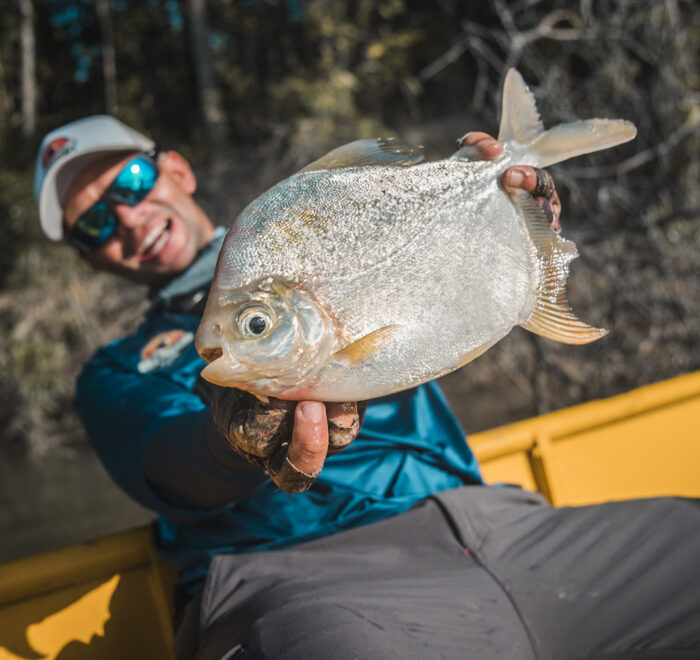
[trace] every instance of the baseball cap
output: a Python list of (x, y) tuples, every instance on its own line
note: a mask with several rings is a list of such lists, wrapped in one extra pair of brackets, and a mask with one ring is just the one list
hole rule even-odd
[(124, 124), (115, 118), (107, 115), (94, 115), (64, 125), (47, 134), (40, 147), (37, 159), (34, 187), (34, 192), (39, 208), (39, 215), (41, 226), (45, 234), (52, 240), (59, 240), (63, 237), (62, 207), (70, 187), (77, 176), (89, 165), (107, 155), (137, 151), (148, 152), (156, 146), (154, 141)]

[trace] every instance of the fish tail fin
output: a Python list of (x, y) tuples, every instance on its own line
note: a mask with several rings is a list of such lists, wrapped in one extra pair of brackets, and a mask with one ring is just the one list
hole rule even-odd
[(538, 167), (545, 167), (583, 154), (590, 153), (618, 145), (633, 139), (637, 132), (636, 127), (631, 122), (624, 120), (598, 119), (582, 120), (560, 124), (548, 130), (544, 130), (536, 105), (534, 96), (521, 76), (515, 69), (509, 69), (504, 82), (502, 105), (502, 114), (498, 139), (503, 142), (515, 141), (527, 147), (536, 154)]
[(569, 305), (566, 296), (566, 285), (569, 272), (569, 264), (578, 254), (575, 244), (558, 236), (551, 228), (545, 214), (531, 196), (519, 189), (511, 194), (513, 201), (521, 211), (536, 254), (536, 260), (538, 271), (536, 297), (534, 310), (526, 321), (519, 325), (524, 328), (538, 335), (567, 344), (585, 344), (596, 340), (607, 334), (606, 330), (589, 326), (576, 317)]

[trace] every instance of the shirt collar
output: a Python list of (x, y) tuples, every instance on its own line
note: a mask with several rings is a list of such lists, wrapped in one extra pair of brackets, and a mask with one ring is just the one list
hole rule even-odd
[(189, 267), (182, 273), (161, 288), (153, 287), (149, 293), (151, 304), (147, 313), (149, 315), (165, 309), (169, 309), (176, 300), (203, 291), (208, 291), (214, 272), (218, 255), (220, 250), (227, 230), (223, 227), (216, 227), (211, 241), (202, 249)]

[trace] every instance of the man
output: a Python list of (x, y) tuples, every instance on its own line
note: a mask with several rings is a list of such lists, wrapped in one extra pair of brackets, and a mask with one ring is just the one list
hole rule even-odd
[[(313, 402), (261, 404), (248, 394), (206, 385), (197, 375), (203, 365), (192, 344), (223, 236), (193, 199), (197, 181), (188, 163), (175, 152), (156, 153), (152, 141), (110, 117), (96, 116), (64, 126), (46, 136), (39, 154), (36, 187), (42, 226), (50, 239), (67, 239), (93, 267), (151, 285), (151, 306), (140, 330), (101, 349), (85, 368), (78, 382), (77, 404), (93, 445), (115, 481), (139, 502), (161, 514), (155, 525), (156, 544), (180, 571), (180, 602), (189, 601), (177, 644), (182, 657), (393, 657), (405, 655), (459, 657), (546, 657), (635, 649), (649, 637), (650, 617), (638, 597), (629, 603), (617, 595), (625, 580), (636, 579), (648, 559), (658, 551), (681, 547), (671, 513), (688, 529), (699, 528), (697, 507), (659, 501), (641, 518), (637, 506), (583, 509), (576, 512), (550, 509), (538, 496), (511, 489), (463, 488), (482, 484), (476, 463), (438, 387), (433, 383), (361, 406)], [(652, 595), (672, 585), (681, 604), (655, 629), (654, 649), (688, 645), (698, 639), (691, 624), (693, 578), (678, 575), (667, 562), (659, 569)], [(556, 226), (560, 206), (548, 175), (527, 166), (506, 170), (501, 184), (536, 194), (545, 216)], [(503, 146), (483, 133), (463, 137), (480, 158), (496, 158)], [(611, 553), (640, 558), (632, 571), (600, 579), (600, 569), (609, 565)], [(624, 640), (599, 601), (604, 597), (627, 608)], [(605, 550), (584, 555), (601, 527), (620, 532)], [(639, 534), (653, 525), (660, 531), (658, 542), (639, 555)], [(578, 582), (565, 581), (576, 567), (583, 567)], [(680, 552), (678, 559), (691, 567), (690, 551)]]

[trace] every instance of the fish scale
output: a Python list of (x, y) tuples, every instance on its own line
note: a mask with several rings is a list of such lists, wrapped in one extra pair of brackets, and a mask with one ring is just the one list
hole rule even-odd
[[(265, 255), (275, 252), (293, 235), (300, 235), (306, 229), (300, 215), (314, 199), (331, 216), (328, 231), (334, 240), (329, 242), (327, 234), (309, 230), (303, 246), (293, 252), (286, 252), (276, 265), (276, 274), (296, 281), (314, 291), (321, 302), (344, 319), (349, 337), (354, 340), (383, 319), (398, 318), (397, 303), (409, 313), (416, 314), (424, 307), (421, 300), (400, 301), (395, 290), (404, 287), (406, 272), (419, 282), (433, 282), (427, 289), (446, 306), (475, 307), (472, 272), (482, 272), (488, 265), (510, 260), (518, 262), (520, 270), (529, 269), (529, 252), (521, 240), (511, 241), (518, 215), (511, 203), (497, 204), (479, 179), (487, 180), (508, 165), (499, 163), (479, 168), (481, 178), (469, 162), (455, 160), (417, 165), (407, 170), (380, 168), (368, 173), (361, 168), (351, 168), (334, 175), (330, 181), (317, 171), (298, 178), (292, 186), (281, 186), (270, 191), (259, 207), (265, 210), (250, 217), (244, 212), (238, 220), (245, 227), (267, 226), (260, 240), (238, 245), (223, 266), (219, 286), (235, 288), (272, 273)], [(370, 296), (349, 296), (345, 285), (351, 279), (355, 289), (366, 290), (379, 283), (381, 287)], [(492, 292), (495, 297), (521, 298), (521, 291), (510, 291), (507, 282)], [(473, 234), (488, 230), (489, 242), (474, 243)], [(279, 216), (286, 211), (281, 222), (266, 223), (266, 218)], [(480, 189), (475, 215), (473, 186)], [(454, 322), (470, 325), (476, 322), (468, 317)], [(381, 306), (380, 317), (371, 309)], [(446, 256), (445, 247), (454, 249)]]
[(264, 193), (244, 210), (233, 225), (223, 245), (207, 305), (195, 342), (201, 355), (215, 358), (201, 374), (213, 383), (246, 389), (261, 397), (274, 396), (287, 399), (364, 400), (411, 387), (454, 370), (481, 354), (518, 325), (561, 342), (586, 343), (605, 333), (576, 319), (566, 302), (565, 289), (569, 261), (576, 255), (574, 244), (557, 236), (534, 201), (523, 193), (508, 194), (499, 187), (499, 175), (515, 163), (542, 166), (632, 139), (636, 129), (626, 121), (596, 119), (560, 125), (546, 132), (539, 119), (532, 94), (515, 70), (505, 80), (500, 140), (504, 143), (503, 155), (492, 161), (472, 161), (462, 149), (448, 159), (425, 163), (419, 150), (395, 140), (362, 140), (340, 147)]

